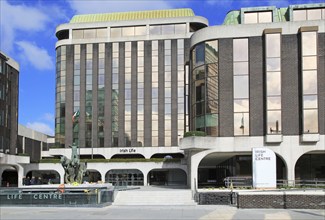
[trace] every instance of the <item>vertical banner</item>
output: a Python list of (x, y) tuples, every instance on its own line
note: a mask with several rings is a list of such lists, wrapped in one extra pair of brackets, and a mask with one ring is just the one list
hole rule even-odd
[(271, 150), (267, 148), (263, 147), (264, 148), (253, 148), (252, 151), (253, 178), (253, 187), (256, 188), (276, 188), (276, 158), (275, 153)]

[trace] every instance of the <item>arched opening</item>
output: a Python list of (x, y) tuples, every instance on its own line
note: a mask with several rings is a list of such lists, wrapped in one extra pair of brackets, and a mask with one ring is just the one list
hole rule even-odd
[(7, 169), (3, 171), (1, 180), (1, 187), (18, 187), (18, 173), (16, 169), (14, 168), (10, 169)]
[(91, 183), (97, 182), (102, 180), (101, 175), (99, 171), (90, 169), (91, 170), (87, 170), (84, 177), (83, 176), (83, 181), (85, 181)]
[(153, 155), (152, 154), (151, 158), (168, 158), (166, 157), (173, 158), (184, 158), (184, 154), (180, 153), (158, 153)]
[(114, 169), (108, 171), (105, 176), (105, 182), (112, 183), (113, 186), (137, 186), (144, 185), (143, 173), (140, 170), (136, 169)]
[(295, 180), (305, 181), (308, 180), (325, 180), (325, 159), (324, 161), (325, 156), (325, 152), (310, 152), (301, 156), (298, 160), (295, 166)]
[(181, 169), (154, 169), (150, 171), (148, 175), (148, 184), (151, 185), (164, 185), (168, 186), (177, 185), (182, 185), (182, 186), (187, 184), (187, 175), (185, 171)]
[[(215, 187), (225, 187), (225, 178), (229, 177), (238, 178), (238, 184), (242, 184), (243, 186), (250, 185), (252, 180), (252, 155), (249, 153), (226, 153), (216, 152), (208, 155), (202, 159), (199, 165), (198, 170), (198, 188)], [(285, 179), (287, 175), (287, 171), (285, 163), (282, 158), (276, 155), (276, 164), (277, 180), (281, 181)]]
[(124, 159), (135, 158), (144, 159), (145, 157), (143, 155), (139, 154), (116, 154), (112, 156), (111, 159)]
[(52, 184), (59, 184), (60, 182), (60, 175), (57, 171), (53, 170), (30, 170), (26, 175), (23, 180), (23, 185), (33, 185)]

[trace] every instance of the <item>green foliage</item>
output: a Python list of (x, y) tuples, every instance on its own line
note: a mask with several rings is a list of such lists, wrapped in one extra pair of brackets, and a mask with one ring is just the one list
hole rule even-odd
[(189, 131), (184, 133), (184, 137), (197, 136), (206, 136), (206, 133), (202, 131)]
[(27, 153), (18, 153), (18, 156), (31, 156)]

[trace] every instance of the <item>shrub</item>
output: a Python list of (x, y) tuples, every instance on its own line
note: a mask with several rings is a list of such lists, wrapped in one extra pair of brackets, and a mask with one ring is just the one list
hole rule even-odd
[(190, 132), (185, 132), (184, 135), (184, 137), (197, 136), (206, 136), (206, 133), (202, 131), (188, 131)]

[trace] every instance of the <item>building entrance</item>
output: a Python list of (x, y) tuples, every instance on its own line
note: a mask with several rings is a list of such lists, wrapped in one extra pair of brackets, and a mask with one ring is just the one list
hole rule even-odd
[(186, 185), (187, 183), (187, 177), (186, 172), (180, 169), (153, 169), (155, 170), (151, 170), (148, 175), (148, 181), (149, 185), (164, 185), (168, 186), (175, 185)]

